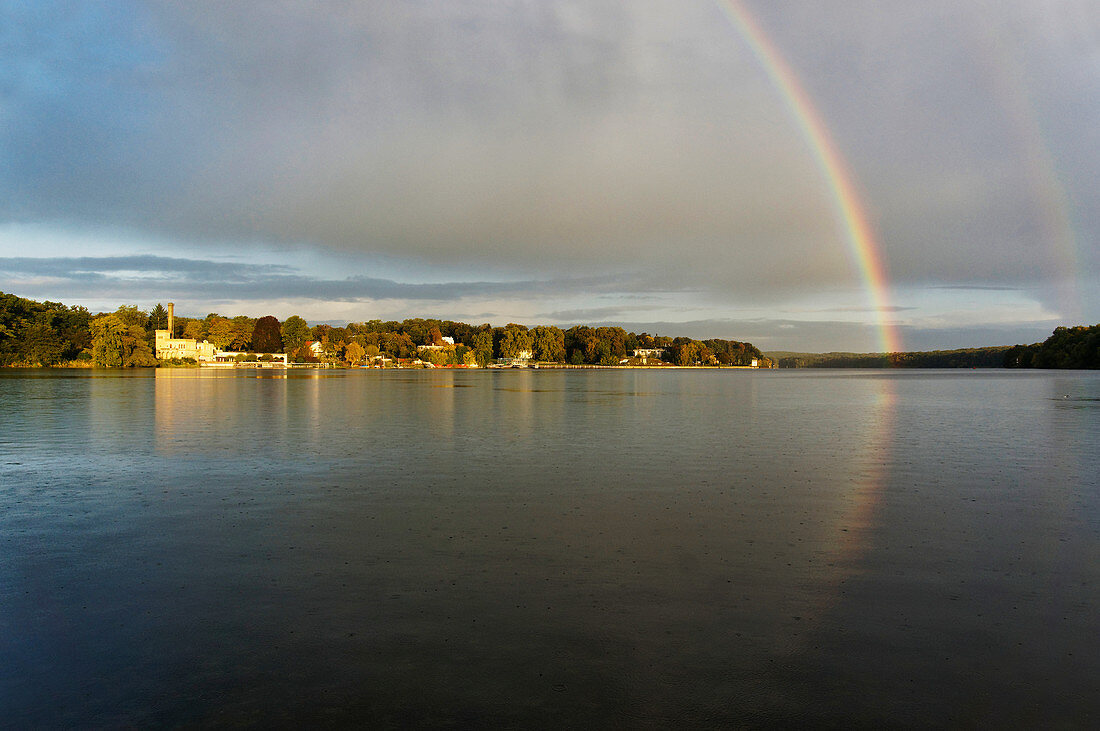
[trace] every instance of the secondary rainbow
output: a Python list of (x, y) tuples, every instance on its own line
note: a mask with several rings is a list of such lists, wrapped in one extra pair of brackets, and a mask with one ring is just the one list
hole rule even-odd
[(888, 353), (901, 351), (899, 333), (889, 317), (891, 311), (886, 272), (879, 249), (851, 176), (837, 151), (823, 120), (792, 70), (761, 28), (737, 0), (721, 0), (718, 5), (744, 40), (782, 98), (806, 142), (831, 191), (837, 216), (844, 231), (850, 254), (862, 279), (877, 320), (879, 344), (882, 352)]

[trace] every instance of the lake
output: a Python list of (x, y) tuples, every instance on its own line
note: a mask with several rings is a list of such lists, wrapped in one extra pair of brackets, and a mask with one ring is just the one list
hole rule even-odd
[(615, 370), (595, 371), (4, 371), (0, 377), (0, 726), (311, 725), (553, 727), (881, 726), (887, 725), (1096, 727), (1100, 714), (1100, 372)]

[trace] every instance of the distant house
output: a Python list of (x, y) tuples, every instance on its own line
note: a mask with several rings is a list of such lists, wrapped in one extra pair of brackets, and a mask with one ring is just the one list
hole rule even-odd
[(527, 367), (533, 356), (532, 350), (523, 350), (513, 357), (505, 357), (496, 359), (493, 364), (497, 367)]
[(419, 352), (429, 350), (433, 351), (448, 350), (456, 348), (455, 347), (454, 337), (441, 337), (441, 344), (437, 344), (421, 345), (417, 346)]
[(647, 359), (651, 358), (659, 360), (664, 351), (659, 348), (640, 348), (632, 350), (634, 357), (641, 359), (643, 364), (647, 363)]

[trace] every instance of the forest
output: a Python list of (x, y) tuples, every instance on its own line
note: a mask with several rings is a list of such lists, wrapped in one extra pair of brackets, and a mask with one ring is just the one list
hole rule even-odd
[[(173, 337), (206, 340), (224, 350), (250, 354), (257, 360), (270, 353), (287, 353), (290, 361), (356, 365), (381, 357), (397, 361), (419, 360), (436, 365), (486, 365), (497, 360), (525, 356), (537, 362), (583, 365), (630, 365), (642, 363), (632, 355), (635, 349), (661, 350), (659, 362), (682, 366), (749, 366), (754, 359), (765, 368), (771, 363), (750, 343), (719, 339), (696, 339), (631, 333), (619, 327), (576, 326), (566, 329), (543, 325), (532, 327), (511, 323), (504, 326), (478, 325), (435, 319), (412, 318), (401, 321), (370, 320), (337, 327), (326, 324), (311, 325), (295, 314), (281, 322), (272, 315), (256, 318), (210, 313), (203, 318), (175, 317)], [(39, 302), (0, 292), (0, 366), (76, 366), (125, 367), (167, 365), (157, 360), (154, 353), (154, 331), (167, 328), (167, 311), (160, 303), (147, 312), (128, 304), (112, 312), (91, 314), (86, 308), (53, 302)]]
[(1096, 369), (1100, 369), (1100, 324), (1091, 326), (1057, 327), (1052, 335), (1043, 342), (1030, 345), (1016, 345), (1006, 350), (1004, 357), (1004, 366), (1011, 368)]

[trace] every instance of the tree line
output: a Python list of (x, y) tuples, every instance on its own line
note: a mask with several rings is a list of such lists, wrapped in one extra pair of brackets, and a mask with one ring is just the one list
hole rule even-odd
[[(272, 315), (256, 318), (209, 313), (205, 318), (175, 317), (172, 336), (210, 342), (222, 350), (256, 354), (286, 353), (292, 362), (324, 362), (357, 365), (378, 356), (401, 360), (419, 359), (437, 365), (486, 365), (498, 359), (525, 358), (540, 362), (603, 365), (641, 362), (632, 355), (635, 349), (658, 350), (659, 354), (646, 360), (684, 366), (771, 364), (751, 343), (719, 339), (704, 340), (633, 333), (618, 327), (575, 326), (567, 329), (544, 325), (530, 327), (512, 322), (504, 326), (476, 325), (437, 319), (412, 318), (399, 321), (368, 320), (337, 327), (326, 324), (311, 325), (296, 314), (281, 322)], [(96, 365), (102, 367), (156, 366), (154, 331), (167, 328), (167, 311), (160, 303), (147, 312), (126, 304), (113, 312), (92, 314), (84, 308), (52, 302), (37, 302), (0, 292), (0, 366)]]
[(835, 352), (815, 354), (811, 353), (770, 353), (780, 368), (998, 368), (1003, 366), (1007, 346), (947, 350), (886, 353), (853, 353)]
[(1004, 358), (1004, 366), (1011, 368), (1099, 369), (1100, 369), (1100, 324), (1091, 326), (1059, 327), (1043, 342), (1030, 345), (1016, 345), (1007, 349)]
[(1027, 345), (1003, 346), (936, 351), (890, 353), (809, 353), (775, 352), (769, 354), (781, 368), (998, 368), (1100, 369), (1100, 325), (1089, 326), (1059, 327), (1044, 342)]

